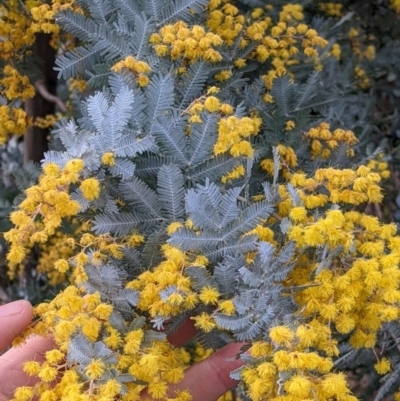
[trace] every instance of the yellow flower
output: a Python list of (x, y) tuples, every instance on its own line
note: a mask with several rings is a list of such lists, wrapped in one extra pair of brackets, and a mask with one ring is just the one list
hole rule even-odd
[(60, 259), (55, 262), (54, 267), (56, 270), (62, 273), (65, 273), (69, 268), (69, 264), (67, 260), (63, 259)]
[(180, 228), (184, 225), (183, 224), (179, 222), (173, 222), (169, 224), (167, 228), (167, 234), (171, 235), (175, 232)]
[(154, 382), (150, 383), (148, 387), (148, 391), (151, 396), (156, 399), (159, 399), (164, 398), (167, 392), (168, 387), (167, 383), (159, 381), (160, 382)]
[(61, 362), (65, 356), (61, 351), (57, 349), (53, 349), (53, 350), (48, 351), (45, 353), (45, 357), (48, 362), (53, 364)]
[(293, 340), (295, 336), (295, 334), (289, 327), (283, 326), (277, 326), (270, 329), (269, 335), (272, 341), (280, 345), (289, 346)]
[(113, 305), (101, 304), (95, 308), (93, 312), (96, 317), (103, 320), (107, 320), (113, 311)]
[(207, 286), (201, 289), (200, 293), (199, 298), (204, 304), (209, 305), (216, 305), (218, 301), (219, 295), (220, 297), (219, 291), (215, 288)]
[(288, 393), (301, 399), (305, 399), (309, 396), (311, 389), (311, 385), (310, 381), (306, 378), (298, 375), (294, 375), (285, 383), (284, 387), (285, 389)]
[(219, 99), (213, 96), (208, 96), (210, 97), (207, 97), (204, 103), (204, 106), (206, 110), (210, 112), (214, 112), (218, 110), (220, 106), (220, 102)]
[(77, 173), (81, 172), (84, 166), (84, 164), (83, 160), (79, 159), (71, 159), (73, 160), (69, 160), (65, 165), (63, 169), (63, 171), (69, 171)]
[(137, 82), (140, 87), (144, 87), (148, 85), (150, 81), (148, 77), (144, 75), (139, 75), (137, 78)]
[(241, 165), (240, 165), (234, 169), (220, 178), (222, 183), (226, 183), (233, 180), (244, 176), (245, 174), (245, 168)]
[(215, 94), (219, 92), (220, 90), (219, 88), (215, 86), (212, 86), (207, 89), (207, 94)]
[(202, 123), (202, 120), (199, 115), (193, 115), (189, 118), (189, 122), (191, 123), (195, 123), (200, 124)]
[(250, 355), (257, 358), (263, 357), (269, 355), (271, 352), (272, 348), (270, 343), (262, 341), (254, 341), (252, 345), (249, 350)]
[(85, 180), (84, 179), (79, 187), (85, 199), (92, 201), (98, 198), (100, 194), (100, 185), (99, 181), (95, 178), (89, 178)]
[(268, 362), (264, 362), (257, 366), (257, 372), (260, 376), (263, 379), (267, 379), (272, 377), (275, 376), (276, 372), (276, 366), (273, 364)]
[(229, 115), (233, 114), (234, 109), (233, 108), (230, 104), (224, 103), (222, 104), (221, 105), (219, 111), (224, 114)]
[(117, 379), (109, 379), (104, 385), (99, 386), (99, 391), (100, 395), (107, 397), (112, 399), (113, 398), (120, 393), (121, 389), (121, 383), (119, 383)]
[(324, 394), (328, 397), (337, 397), (349, 393), (346, 382), (345, 377), (343, 373), (339, 373), (337, 374), (329, 374), (325, 376), (321, 383)]
[(290, 219), (295, 222), (300, 222), (304, 221), (307, 217), (307, 210), (303, 207), (295, 207), (290, 210), (289, 215)]
[(89, 340), (94, 341), (96, 340), (99, 334), (101, 327), (101, 323), (95, 318), (85, 318), (82, 329), (82, 333), (86, 335), (87, 336)]
[(51, 382), (55, 380), (57, 376), (58, 372), (57, 369), (49, 366), (42, 366), (39, 373), (38, 372), (38, 377), (45, 382)]
[(379, 362), (374, 365), (374, 367), (377, 373), (381, 375), (383, 375), (391, 371), (391, 366), (390, 361), (386, 358), (382, 358)]
[(142, 235), (136, 234), (132, 234), (128, 239), (127, 243), (131, 246), (134, 247), (136, 247), (144, 243), (145, 241), (144, 236)]
[(24, 258), (25, 258), (25, 253), (26, 255), (24, 248), (21, 246), (13, 244), (6, 258), (11, 264), (16, 264), (21, 263)]
[(60, 171), (60, 167), (54, 163), (46, 163), (43, 168), (44, 173), (49, 176), (56, 176), (58, 175)]
[(38, 374), (40, 370), (40, 364), (36, 361), (28, 361), (23, 364), (23, 370), (26, 374), (30, 376), (34, 376)]
[(136, 353), (139, 349), (144, 335), (143, 331), (140, 329), (129, 332), (125, 337), (125, 343), (124, 352), (131, 355)]
[(102, 159), (102, 163), (106, 165), (111, 167), (115, 165), (115, 161), (114, 154), (111, 152), (107, 152), (103, 154)]
[(170, 295), (169, 295), (166, 301), (169, 304), (174, 306), (178, 306), (182, 304), (184, 301), (184, 297), (179, 293), (174, 293)]
[(105, 366), (103, 361), (98, 359), (97, 360), (93, 360), (87, 365), (85, 374), (91, 379), (98, 379), (101, 377), (105, 370)]
[(287, 120), (285, 127), (287, 131), (288, 131), (292, 130), (295, 126), (295, 122), (291, 120), (289, 120), (288, 122)]
[(273, 361), (274, 363), (277, 367), (279, 371), (281, 371), (290, 370), (291, 360), (290, 356), (287, 351), (281, 350), (279, 351), (274, 352), (273, 357)]
[(204, 312), (201, 313), (201, 314), (195, 317), (190, 318), (195, 321), (195, 326), (200, 329), (207, 333), (213, 330), (216, 326), (214, 319), (211, 316)]
[(32, 398), (34, 394), (33, 388), (32, 387), (22, 386), (16, 389), (14, 393), (14, 400), (17, 401), (30, 401)]
[(232, 300), (227, 300), (220, 302), (218, 305), (221, 312), (228, 315), (232, 315), (234, 314), (236, 309)]

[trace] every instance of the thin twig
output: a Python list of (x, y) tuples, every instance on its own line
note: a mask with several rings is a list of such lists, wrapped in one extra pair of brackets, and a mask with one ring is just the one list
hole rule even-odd
[(39, 80), (35, 82), (35, 87), (39, 94), (46, 100), (51, 103), (55, 103), (61, 111), (66, 112), (67, 108), (62, 100), (58, 97), (50, 93), (47, 88), (45, 84), (44, 80)]

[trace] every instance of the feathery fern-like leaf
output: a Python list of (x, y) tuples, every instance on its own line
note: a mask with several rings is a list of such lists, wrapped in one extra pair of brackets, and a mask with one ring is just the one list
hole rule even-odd
[(183, 175), (181, 171), (176, 165), (171, 164), (169, 165), (165, 165), (160, 168), (158, 172), (157, 183), (157, 191), (162, 210), (164, 216), (172, 221), (179, 221), (183, 219), (184, 215), (184, 198), (185, 192)]

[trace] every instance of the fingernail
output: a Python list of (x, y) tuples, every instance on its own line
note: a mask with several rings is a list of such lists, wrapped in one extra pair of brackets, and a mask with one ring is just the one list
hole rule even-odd
[(21, 313), (24, 307), (25, 301), (16, 301), (11, 303), (0, 306), (0, 317), (7, 317), (17, 315)]

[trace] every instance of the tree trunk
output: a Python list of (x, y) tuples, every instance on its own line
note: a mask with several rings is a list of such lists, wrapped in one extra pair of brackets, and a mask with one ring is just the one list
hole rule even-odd
[[(38, 66), (42, 74), (42, 82), (50, 94), (56, 95), (57, 74), (53, 69), (55, 64), (56, 52), (50, 45), (51, 35), (42, 33), (37, 35), (35, 44), (33, 49), (35, 58), (40, 60)], [(48, 149), (48, 143), (49, 129), (42, 129), (38, 127), (30, 127), (27, 131), (24, 137), (24, 162), (32, 161), (38, 163), (43, 159), (43, 155)], [(47, 100), (36, 90), (35, 96), (27, 101), (25, 105), (25, 111), (34, 121), (36, 117), (44, 117), (49, 114), (54, 114), (56, 109), (55, 103)]]

